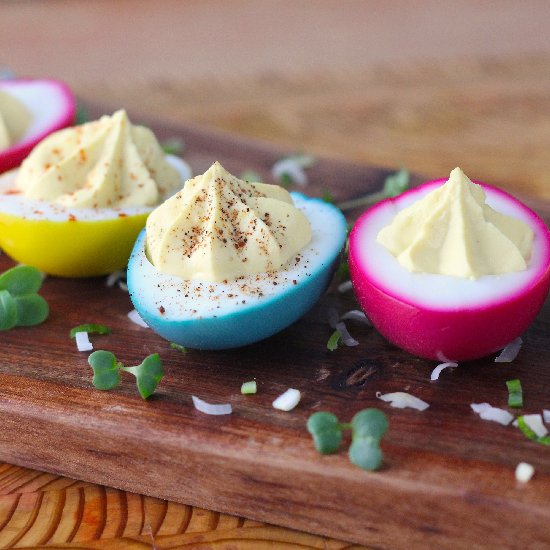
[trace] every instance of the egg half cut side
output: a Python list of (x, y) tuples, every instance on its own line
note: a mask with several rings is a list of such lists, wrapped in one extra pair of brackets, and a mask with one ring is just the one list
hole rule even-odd
[(442, 275), (408, 272), (376, 239), (379, 231), (390, 223), (398, 212), (447, 182), (443, 179), (429, 182), (392, 199), (388, 199), (369, 209), (358, 219), (351, 232), (349, 254), (350, 272), (355, 293), (362, 308), (379, 332), (392, 343), (419, 357), (441, 361), (476, 359), (496, 352), (525, 331), (537, 315), (547, 295), (550, 284), (550, 234), (546, 225), (536, 213), (504, 191), (479, 182), (486, 194), (488, 204), (497, 211), (525, 221), (535, 233), (527, 270), (499, 275), (486, 275), (474, 280)]
[(147, 258), (145, 248), (145, 230), (140, 234), (129, 261), (127, 282), (132, 301), (136, 309), (149, 326), (167, 340), (193, 349), (225, 349), (238, 347), (262, 340), (284, 329), (302, 316), (315, 304), (328, 286), (346, 239), (346, 222), (342, 213), (335, 207), (319, 199), (312, 199), (296, 193), (291, 193), (295, 206), (305, 214), (311, 225), (313, 239), (280, 271), (255, 275), (220, 283), (186, 280), (159, 272)]

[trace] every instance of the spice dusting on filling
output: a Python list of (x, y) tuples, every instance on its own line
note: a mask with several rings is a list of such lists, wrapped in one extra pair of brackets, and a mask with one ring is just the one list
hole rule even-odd
[(143, 206), (152, 206), (158, 203), (165, 192), (172, 192), (181, 186), (180, 177), (176, 169), (167, 162), (163, 151), (153, 133), (145, 127), (132, 125), (123, 109), (109, 116), (75, 127), (69, 128), (53, 133), (37, 145), (21, 166), (15, 185), (27, 198), (41, 200), (69, 207), (84, 208)]
[[(295, 207), (289, 192), (278, 186), (260, 183), (249, 183), (232, 176), (216, 161), (207, 172), (188, 181), (183, 189), (152, 212), (147, 221), (147, 251), (149, 259), (159, 271), (187, 280), (220, 282), (265, 273), (272, 277), (288, 263), (311, 239), (311, 228), (305, 215)], [(272, 284), (277, 285), (278, 281), (274, 279)]]

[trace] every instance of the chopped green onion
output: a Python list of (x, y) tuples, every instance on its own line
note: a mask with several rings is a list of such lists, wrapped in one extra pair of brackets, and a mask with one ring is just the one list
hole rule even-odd
[(506, 381), (507, 388), (509, 393), (508, 398), (508, 407), (518, 408), (523, 407), (523, 398), (522, 387), (519, 379), (514, 379)]
[(184, 151), (185, 147), (185, 143), (181, 138), (177, 137), (172, 137), (165, 140), (161, 143), (161, 147), (164, 153), (167, 154), (176, 155), (180, 154)]
[(331, 351), (335, 351), (338, 347), (342, 339), (342, 335), (339, 330), (335, 330), (331, 335), (328, 340), (327, 345), (327, 349)]
[(536, 434), (527, 424), (524, 419), (522, 415), (517, 418), (517, 426), (527, 438), (537, 442), (541, 444), (550, 446), (550, 435), (543, 436), (541, 437)]
[(111, 333), (111, 329), (106, 326), (101, 324), (88, 323), (73, 327), (70, 331), (70, 338), (75, 338), (77, 332), (86, 332), (90, 334), (98, 334), (103, 335)]
[(174, 342), (171, 342), (170, 344), (170, 348), (177, 350), (183, 353), (187, 353), (187, 348), (184, 346)]
[(248, 381), (243, 383), (241, 387), (241, 394), (246, 394), (244, 395), (252, 394), (256, 394), (257, 392), (257, 384), (255, 380), (251, 381)]

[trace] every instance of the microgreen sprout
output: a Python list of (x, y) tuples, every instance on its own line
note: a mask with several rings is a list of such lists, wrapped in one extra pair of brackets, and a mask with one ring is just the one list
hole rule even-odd
[(274, 164), (271, 171), (274, 179), (285, 188), (293, 184), (304, 186), (308, 184), (308, 178), (304, 169), (311, 167), (315, 162), (315, 156), (304, 154), (297, 154), (282, 158)]
[(256, 394), (257, 392), (257, 384), (255, 380), (251, 381), (244, 382), (241, 386), (241, 394), (247, 395), (250, 394)]
[(338, 347), (342, 339), (342, 335), (340, 331), (336, 329), (331, 335), (328, 340), (327, 345), (327, 349), (330, 351), (335, 351)]
[(127, 367), (117, 360), (113, 353), (105, 350), (98, 350), (89, 355), (88, 361), (94, 372), (93, 384), (97, 389), (104, 390), (110, 390), (117, 386), (120, 382), (120, 372), (125, 371), (135, 376), (138, 390), (142, 398), (146, 399), (153, 394), (163, 376), (163, 369), (161, 360), (157, 353), (150, 355), (143, 360), (142, 363), (136, 366)]
[(76, 333), (81, 332), (86, 332), (89, 334), (98, 334), (103, 335), (111, 333), (111, 329), (106, 326), (101, 324), (90, 323), (87, 323), (74, 327), (70, 330), (70, 338), (76, 338)]
[(334, 204), (336, 202), (335, 201), (334, 197), (329, 189), (324, 188), (322, 191), (321, 199), (325, 202), (326, 202), (330, 204)]
[(404, 192), (409, 186), (410, 175), (407, 169), (403, 168), (397, 172), (388, 175), (385, 179), (382, 190), (367, 194), (360, 197), (336, 204), (343, 211), (348, 211), (360, 207), (369, 206), (387, 198), (395, 197)]
[(49, 316), (49, 308), (47, 303), (41, 296), (37, 294), (42, 284), (42, 274), (36, 269), (29, 266), (20, 265), (6, 271), (0, 275), (0, 330), (8, 330), (17, 326), (33, 326), (41, 323)]
[(358, 412), (349, 423), (340, 423), (337, 417), (332, 413), (323, 411), (312, 414), (307, 421), (307, 429), (313, 438), (316, 449), (322, 454), (331, 454), (337, 451), (342, 441), (344, 430), (352, 430), (352, 442), (349, 448), (348, 454), (351, 462), (361, 468), (367, 470), (374, 470), (379, 469), (382, 463), (383, 457), (380, 447), (380, 442), (388, 427), (388, 421), (386, 415), (378, 409), (370, 408)]
[(508, 406), (514, 408), (518, 408), (523, 407), (523, 398), (522, 387), (519, 379), (514, 379), (506, 381), (507, 386), (509, 395), (508, 396)]
[(170, 348), (181, 352), (183, 353), (187, 353), (187, 348), (184, 346), (174, 342), (171, 342), (170, 344)]

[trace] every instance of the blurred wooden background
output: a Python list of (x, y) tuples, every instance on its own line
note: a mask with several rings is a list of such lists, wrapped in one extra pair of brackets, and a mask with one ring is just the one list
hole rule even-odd
[[(550, 199), (550, 3), (544, 0), (417, 1), (299, 0), (230, 1), (214, 0), (47, 0), (4, 0), (0, 5), (0, 65), (22, 76), (53, 77), (65, 80), (81, 98), (141, 115), (183, 123), (191, 122), (285, 145), (291, 149), (390, 167), (402, 167), (440, 178), (459, 164), (470, 177), (508, 187), (515, 192)], [(111, 490), (6, 465), (0, 466), (0, 547), (19, 547), (142, 548), (157, 544), (159, 548), (352, 548), (344, 543)], [(118, 521), (107, 522), (107, 512)]]

